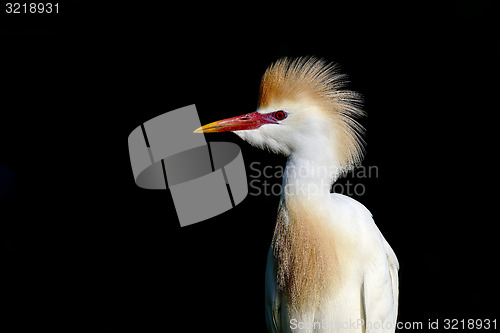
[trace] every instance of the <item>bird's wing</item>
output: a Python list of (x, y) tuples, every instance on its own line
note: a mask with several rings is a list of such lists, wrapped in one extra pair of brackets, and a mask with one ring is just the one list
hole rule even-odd
[(281, 313), (279, 294), (277, 287), (275, 278), (276, 274), (274, 263), (273, 252), (272, 245), (269, 249), (266, 267), (265, 286), (265, 307), (266, 323), (268, 332), (276, 333), (281, 332)]
[(395, 332), (398, 304), (398, 271), (399, 265), (396, 257), (392, 249), (387, 242), (383, 238), (383, 253), (374, 260), (372, 264), (365, 273), (363, 281), (363, 302), (365, 317), (366, 332)]
[[(362, 238), (366, 248), (370, 249), (368, 265), (364, 271), (362, 289), (363, 310), (365, 318), (366, 332), (394, 332), (397, 318), (398, 300), (398, 274), (399, 264), (394, 252), (376, 225), (369, 210), (360, 203), (349, 197), (333, 192), (332, 197), (337, 205), (333, 207), (338, 213), (341, 212), (347, 220), (349, 217), (352, 225), (358, 223), (358, 231)], [(346, 210), (342, 213), (342, 207), (351, 207), (351, 210)], [(353, 219), (351, 212), (356, 212)]]
[(393, 293), (394, 313), (394, 320), (396, 323), (397, 317), (398, 308), (399, 286), (399, 281), (398, 277), (399, 263), (397, 258), (393, 250), (388, 243), (384, 237), (384, 248), (385, 248), (389, 265), (389, 270), (391, 278), (392, 288)]

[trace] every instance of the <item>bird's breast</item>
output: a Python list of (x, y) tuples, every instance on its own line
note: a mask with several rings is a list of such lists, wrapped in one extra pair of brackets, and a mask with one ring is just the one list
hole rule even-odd
[(339, 292), (351, 271), (356, 246), (349, 234), (330, 223), (332, 216), (326, 207), (315, 202), (309, 202), (292, 198), (280, 202), (276, 227), (273, 240), (273, 252), (276, 264), (276, 279), (278, 286), (285, 294), (288, 302), (293, 308), (299, 309), (317, 307), (322, 299), (332, 296)]

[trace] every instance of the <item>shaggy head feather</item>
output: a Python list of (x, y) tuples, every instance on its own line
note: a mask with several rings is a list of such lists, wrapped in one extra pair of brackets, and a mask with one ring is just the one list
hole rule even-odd
[(301, 57), (299, 58), (281, 58), (268, 68), (262, 78), (259, 97), (259, 110), (265, 110), (269, 111), (291, 108), (298, 113), (317, 113), (320, 119), (328, 123), (334, 138), (335, 150), (341, 169), (349, 169), (361, 161), (364, 153), (364, 142), (361, 136), (365, 130), (355, 119), (365, 114), (360, 108), (361, 102), (360, 95), (352, 91), (343, 89), (347, 82), (345, 74), (340, 74), (336, 65), (314, 57)]

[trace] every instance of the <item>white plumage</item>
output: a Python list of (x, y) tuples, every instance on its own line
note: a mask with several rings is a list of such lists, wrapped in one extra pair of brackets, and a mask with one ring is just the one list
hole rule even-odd
[(265, 284), (265, 302), (266, 324), (270, 332), (395, 332), (398, 304), (398, 261), (393, 251), (375, 224), (370, 213), (362, 204), (346, 196), (330, 192), (331, 187), (337, 178), (360, 162), (363, 153), (362, 128), (354, 118), (362, 114), (358, 94), (344, 89), (344, 76), (339, 74), (334, 66), (314, 57), (291, 59), (281, 59), (267, 69), (262, 80), (258, 111), (205, 125), (195, 132), (213, 132), (232, 131), (250, 144), (288, 156), (274, 237), (268, 253)]

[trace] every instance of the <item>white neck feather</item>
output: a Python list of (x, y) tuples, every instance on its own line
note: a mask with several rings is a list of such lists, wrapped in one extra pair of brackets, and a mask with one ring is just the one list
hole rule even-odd
[(282, 195), (282, 200), (293, 197), (297, 199), (308, 201), (311, 200), (317, 200), (322, 197), (328, 197), (331, 187), (334, 182), (339, 176), (341, 172), (340, 165), (329, 149), (317, 149), (314, 151), (310, 151), (302, 153), (295, 153), (290, 156), (287, 162), (283, 178)]
[(328, 222), (328, 211), (326, 202), (329, 198), (331, 185), (337, 178), (341, 171), (335, 158), (335, 154), (327, 154), (331, 150), (318, 148), (316, 152), (293, 153), (288, 159), (283, 180), (283, 189), (277, 223), (273, 240), (274, 255), (277, 262), (277, 279), (279, 288), (284, 290), (294, 310), (313, 309), (324, 296), (324, 292), (332, 287), (328, 282), (330, 277), (335, 276), (335, 271), (339, 266), (336, 260), (336, 242), (332, 239), (332, 235)]

